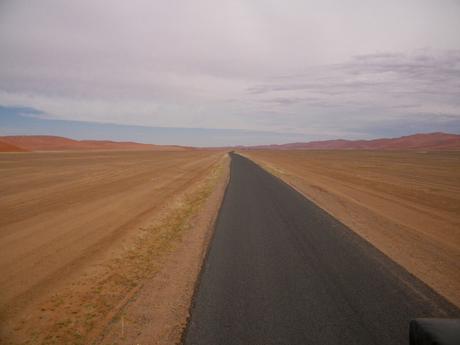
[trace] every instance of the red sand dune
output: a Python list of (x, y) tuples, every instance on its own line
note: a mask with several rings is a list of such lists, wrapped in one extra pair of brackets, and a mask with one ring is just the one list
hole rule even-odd
[(429, 150), (460, 150), (460, 135), (443, 133), (438, 133), (417, 134), (398, 138), (366, 140), (346, 140), (342, 139), (334, 140), (306, 142), (304, 143), (293, 143), (278, 145), (269, 145), (245, 147), (247, 149), (266, 149), (289, 150), (307, 149), (330, 150), (356, 149), (373, 150), (404, 150), (408, 149)]
[(6, 142), (0, 140), (0, 152), (21, 152), (28, 151), (24, 149)]
[(167, 146), (129, 142), (100, 141), (98, 140), (83, 140), (79, 141), (63, 137), (53, 136), (6, 136), (0, 137), (0, 141), (12, 147), (16, 147), (23, 151), (45, 151), (96, 150), (183, 150), (186, 149), (179, 146)]

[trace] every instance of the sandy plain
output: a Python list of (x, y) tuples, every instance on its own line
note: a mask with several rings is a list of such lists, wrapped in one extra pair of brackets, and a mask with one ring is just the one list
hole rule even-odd
[(422, 280), (453, 303), (460, 307), (460, 152), (422, 152), (408, 151), (402, 152), (364, 151), (298, 151), (255, 150), (240, 152), (282, 179), (348, 226), (410, 272)]
[[(224, 152), (191, 150), (178, 152), (149, 151), (129, 152), (6, 153), (0, 155), (0, 329), (0, 343), (49, 344), (81, 344), (96, 343), (103, 340), (105, 331), (131, 301), (143, 292), (142, 287), (149, 284), (151, 293), (146, 297), (158, 303), (151, 294), (157, 294), (177, 312), (171, 315), (170, 308), (162, 308), (153, 316), (167, 318), (158, 331), (158, 324), (148, 324), (150, 335), (157, 333), (156, 343), (164, 343), (177, 338), (184, 323), (189, 302), (211, 224), (223, 193), (228, 166), (228, 158)], [(186, 259), (187, 266), (174, 255), (179, 250)], [(184, 249), (183, 241), (193, 242), (192, 251)], [(170, 272), (184, 276), (179, 282)], [(125, 328), (120, 335), (117, 328), (117, 337), (123, 340)], [(160, 283), (156, 275), (160, 272), (164, 272)], [(175, 295), (169, 290), (176, 288)]]

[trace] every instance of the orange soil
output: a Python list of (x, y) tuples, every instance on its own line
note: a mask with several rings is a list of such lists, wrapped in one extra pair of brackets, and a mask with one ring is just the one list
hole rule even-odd
[(435, 152), (427, 153), (407, 152), (359, 151), (245, 151), (242, 153), (252, 159), (293, 186), (317, 204), (340, 220), (387, 255), (455, 304), (460, 308), (460, 152)]
[(134, 296), (148, 277), (161, 267), (162, 258), (171, 250), (173, 242), (180, 238), (180, 230), (192, 212), (187, 205), (196, 203), (196, 192), (216, 167), (222, 164), (223, 152), (193, 151), (178, 152), (112, 152), (28, 153), (0, 155), (0, 286), (0, 343), (86, 343), (90, 336), (95, 337), (120, 307), (127, 296)]

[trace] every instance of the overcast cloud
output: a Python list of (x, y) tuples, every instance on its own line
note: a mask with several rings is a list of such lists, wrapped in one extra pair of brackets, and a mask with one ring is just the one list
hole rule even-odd
[(400, 134), (402, 128), (429, 131), (447, 128), (457, 133), (460, 129), (460, 1), (420, 0), (408, 1), (263, 1), (197, 1), (39, 1), (5, 0), (0, 3), (0, 106), (32, 108), (38, 110), (34, 116), (52, 119), (163, 127), (233, 129), (287, 133), (305, 135), (305, 140), (332, 137), (363, 138)]

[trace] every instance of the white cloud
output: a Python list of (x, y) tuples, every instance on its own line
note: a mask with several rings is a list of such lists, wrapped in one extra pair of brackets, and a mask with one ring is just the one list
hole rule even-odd
[(333, 133), (347, 131), (356, 134), (356, 129), (372, 120), (379, 121), (431, 113), (455, 116), (459, 114), (459, 95), (460, 4), (455, 1), (350, 1), (242, 1), (130, 1), (35, 1), (9, 0), (0, 4), (0, 104), (26, 106), (40, 109), (50, 118), (158, 126), (249, 129), (306, 133)]

